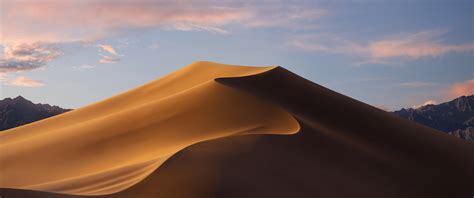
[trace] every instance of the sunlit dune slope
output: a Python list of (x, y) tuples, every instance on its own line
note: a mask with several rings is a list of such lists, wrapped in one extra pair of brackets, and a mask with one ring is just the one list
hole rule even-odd
[(206, 62), (197, 62), (167, 76), (125, 93), (71, 112), (35, 123), (0, 133), (0, 187), (26, 189), (81, 195), (97, 195), (114, 193), (125, 189), (138, 182), (155, 170), (167, 159), (178, 151), (190, 145), (207, 140), (235, 135), (264, 133), (281, 134), (291, 134), (300, 130), (297, 121), (288, 113), (281, 108), (267, 103), (241, 91), (216, 83), (214, 79), (220, 77), (235, 77), (256, 74), (272, 69), (274, 67), (239, 67)]
[[(393, 115), (320, 86), (280, 67), (256, 68), (231, 67), (207, 62), (202, 62), (132, 91), (91, 106), (52, 119), (9, 131), (1, 136), (2, 149), (7, 148), (7, 155), (2, 155), (2, 170), (13, 170), (3, 182), (32, 183), (40, 179), (47, 180), (50, 173), (56, 177), (68, 174), (74, 175), (79, 170), (98, 171), (96, 175), (81, 177), (48, 183), (43, 182), (18, 189), (1, 189), (1, 197), (56, 198), (76, 198), (94, 194), (101, 198), (226, 198), (256, 197), (285, 198), (289, 197), (308, 198), (345, 198), (349, 197), (366, 198), (444, 198), (471, 197), (474, 193), (474, 144), (397, 117)], [(117, 116), (116, 121), (104, 127), (100, 121), (75, 122), (81, 114), (102, 115), (97, 119), (110, 120)], [(135, 107), (150, 113), (135, 119)], [(61, 129), (47, 124), (59, 119)], [(54, 134), (65, 139), (57, 140), (48, 138), (49, 133)], [(17, 145), (27, 141), (33, 142), (24, 149)], [(36, 160), (44, 160), (41, 169), (35, 167)], [(187, 86), (174, 84), (174, 82), (193, 81)], [(128, 163), (133, 164), (124, 168), (109, 168)], [(201, 80), (192, 80), (194, 75), (203, 76)], [(76, 157), (89, 161), (85, 163), (76, 161)], [(234, 134), (249, 133), (244, 136), (232, 136)], [(30, 180), (28, 174), (39, 177)], [(134, 102), (124, 98), (138, 98)], [(158, 104), (154, 105), (150, 98), (154, 98)], [(30, 131), (41, 127), (45, 130)], [(63, 146), (67, 153), (60, 152)], [(5, 162), (16, 164), (7, 166)], [(46, 167), (52, 161), (51, 168)], [(39, 173), (46, 169), (47, 173)]]

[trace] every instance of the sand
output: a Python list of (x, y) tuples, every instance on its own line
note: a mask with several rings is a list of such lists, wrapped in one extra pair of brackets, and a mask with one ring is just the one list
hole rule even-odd
[(90, 195), (113, 198), (132, 197), (363, 197), (471, 197), (474, 192), (474, 144), (394, 116), (388, 113), (322, 87), (298, 76), (280, 67), (240, 67), (209, 62), (197, 62), (167, 76), (115, 97), (55, 117), (0, 133), (0, 197), (86, 197)]

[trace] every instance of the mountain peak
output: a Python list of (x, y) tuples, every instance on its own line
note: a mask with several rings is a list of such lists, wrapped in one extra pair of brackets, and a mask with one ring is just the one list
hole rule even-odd
[(474, 99), (474, 95), (470, 95), (472, 96), (462, 96), (458, 98), (454, 99), (456, 100), (451, 101), (455, 107), (461, 111), (470, 111), (472, 112), (474, 108), (473, 109)]
[(18, 95), (18, 96), (13, 99), (15, 100), (27, 100), (25, 98), (20, 95)]
[(12, 99), (12, 101), (17, 102), (24, 102), (33, 103), (29, 100), (28, 100), (20, 95), (18, 95), (18, 96)]
[(0, 131), (8, 129), (33, 122), (39, 120), (43, 119), (59, 114), (69, 111), (69, 109), (63, 109), (59, 107), (46, 104), (36, 104), (29, 100), (21, 96), (18, 96), (14, 98), (6, 98), (0, 101)]

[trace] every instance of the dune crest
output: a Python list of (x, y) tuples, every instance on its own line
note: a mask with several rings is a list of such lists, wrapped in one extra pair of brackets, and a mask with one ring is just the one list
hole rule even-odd
[(245, 67), (219, 64), (210, 62), (196, 62), (169, 75), (127, 92), (111, 98), (61, 115), (0, 133), (0, 187), (43, 191), (77, 195), (103, 195), (121, 191), (137, 183), (154, 171), (171, 156), (182, 149), (195, 143), (218, 138), (246, 134), (293, 134), (299, 130), (299, 125), (293, 116), (277, 106), (269, 104), (251, 95), (218, 83), (213, 79), (225, 77), (239, 77), (256, 74), (270, 70), (275, 67)]

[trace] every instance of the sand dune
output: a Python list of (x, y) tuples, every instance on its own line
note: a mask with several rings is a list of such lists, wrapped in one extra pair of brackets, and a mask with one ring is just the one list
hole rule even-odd
[(469, 197), (474, 195), (474, 144), (399, 118), (310, 82), (280, 67), (240, 67), (207, 62), (197, 62), (165, 77), (115, 97), (56, 117), (0, 133), (0, 195), (7, 197), (86, 197), (90, 195), (113, 198), (132, 197), (363, 197)]
[(192, 144), (215, 138), (242, 134), (261, 133), (290, 134), (298, 131), (299, 126), (295, 119), (281, 108), (268, 104), (249, 95), (215, 82), (215, 78), (223, 76), (240, 76), (265, 71), (272, 68), (234, 67), (201, 62), (194, 64), (156, 81), (110, 99), (40, 122), (10, 130), (0, 134), (1, 162), (0, 167), (2, 171), (0, 186), (8, 188), (19, 188), (80, 195), (95, 195), (108, 194), (120, 191), (141, 180), (152, 172), (174, 153)]

